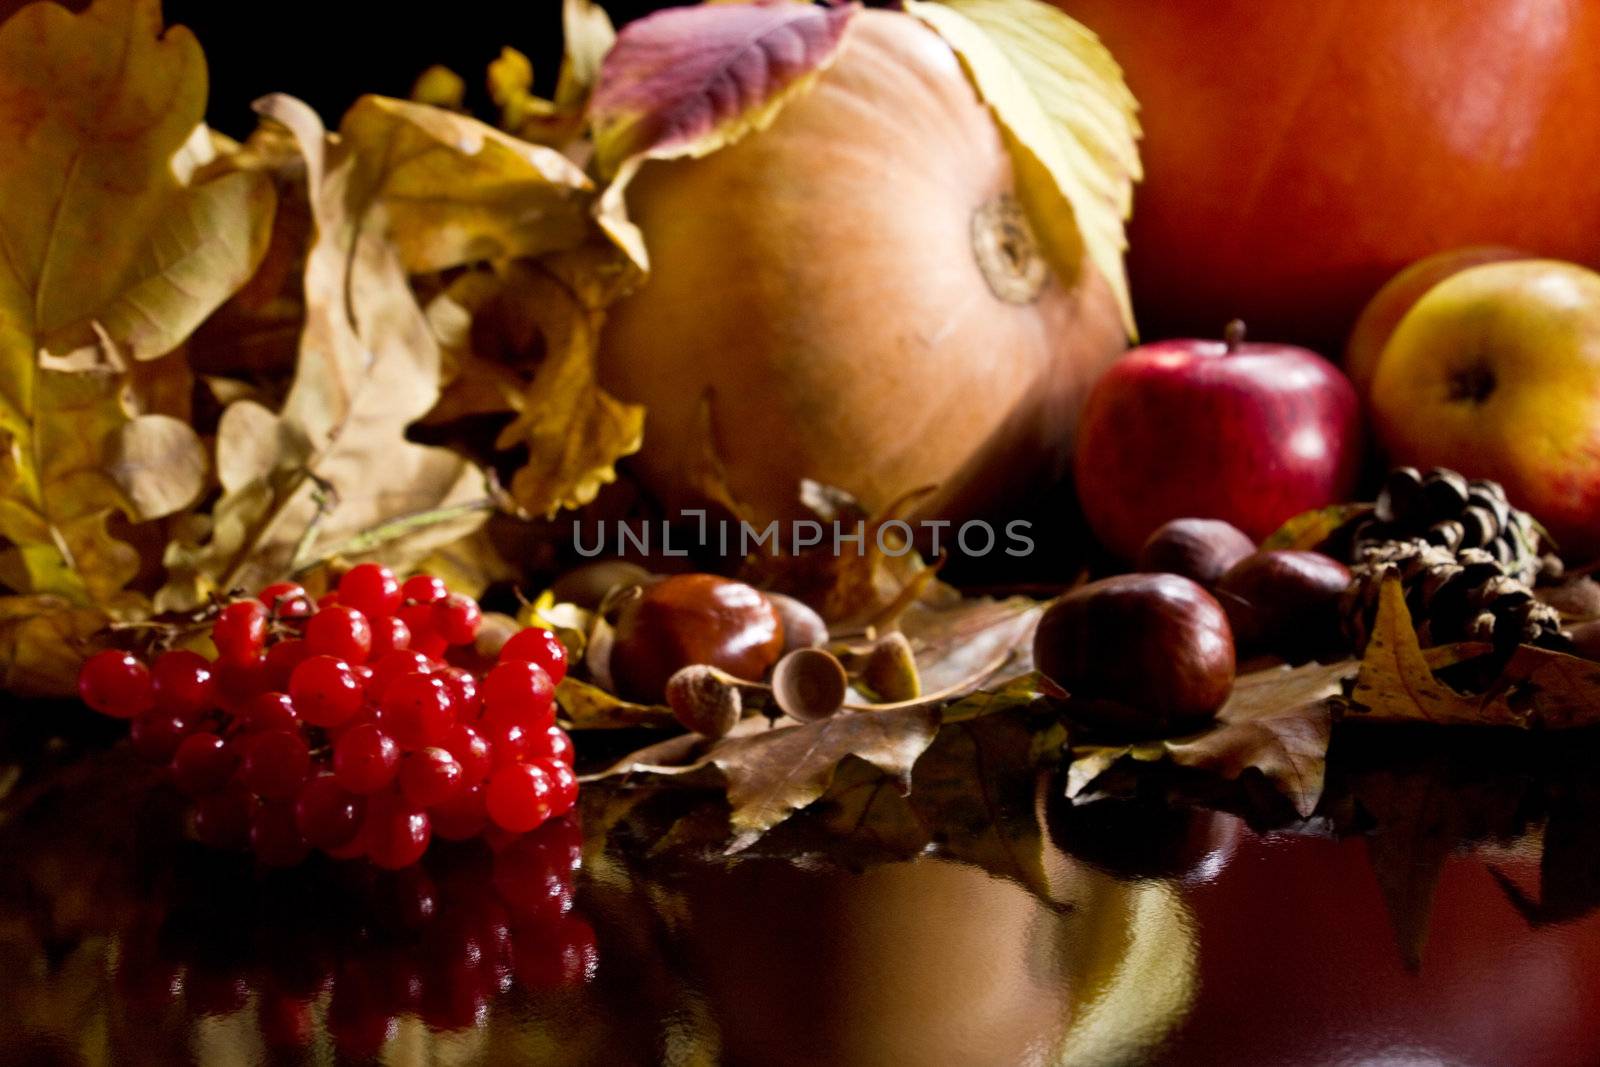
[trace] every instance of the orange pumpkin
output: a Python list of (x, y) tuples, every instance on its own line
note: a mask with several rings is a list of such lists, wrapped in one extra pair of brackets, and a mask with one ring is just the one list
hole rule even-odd
[(1122, 66), (1142, 109), (1146, 179), (1135, 199), (1130, 261), (1136, 312), (1147, 336), (1172, 332), (1212, 334), (1230, 317), (1244, 317), (1256, 335), (1337, 347), (1363, 303), (1406, 263), (1454, 245), (1501, 244), (1593, 265), (1600, 256), (1600, 120), (1600, 5), (1587, 0), (1369, 0), (1347, 5), (1254, 0), (1053, 0), (1100, 35)]

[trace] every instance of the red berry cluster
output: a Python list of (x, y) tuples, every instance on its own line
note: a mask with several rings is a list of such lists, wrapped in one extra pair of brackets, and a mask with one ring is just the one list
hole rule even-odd
[(496, 665), (481, 676), (445, 660), (449, 649), (473, 644), (482, 618), (473, 598), (449, 593), (440, 579), (422, 574), (402, 583), (383, 565), (358, 565), (315, 604), (300, 585), (283, 581), (221, 608), (212, 625), (215, 661), (189, 650), (165, 650), (149, 666), (129, 652), (111, 650), (91, 656), (79, 674), (79, 694), (94, 710), (131, 721), (132, 746), (151, 761), (169, 762), (174, 783), (193, 800), (188, 820), (195, 839), (220, 848), (248, 845), (269, 866), (293, 865), (315, 847), (337, 858), (366, 857), (382, 868), (399, 869), (420, 859), (434, 833), (451, 841), (475, 837), (489, 828), (520, 834), (572, 809), (577, 795), (571, 739), (555, 724), (553, 694), (566, 669), (566, 651), (552, 631), (520, 630), (501, 648)]

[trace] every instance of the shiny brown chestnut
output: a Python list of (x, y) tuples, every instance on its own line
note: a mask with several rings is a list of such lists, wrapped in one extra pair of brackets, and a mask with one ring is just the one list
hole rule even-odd
[(1041, 618), (1033, 644), (1036, 667), (1070, 694), (1070, 714), (1086, 723), (1124, 734), (1167, 735), (1204, 724), (1223, 705), (1232, 689), (1235, 665), (1234, 643), (1227, 616), (1215, 598), (1190, 579), (1178, 575), (1138, 573), (1107, 578), (1071, 591), (1052, 603)]
[(1227, 613), (1240, 649), (1248, 654), (1271, 653), (1296, 662), (1333, 654), (1343, 646), (1339, 613), (1340, 599), (1352, 580), (1348, 567), (1331, 557), (1314, 551), (1273, 550), (1253, 553), (1240, 560), (1218, 580), (1215, 592)]
[(661, 702), (668, 679), (681, 668), (697, 664), (711, 665), (744, 680), (759, 680), (780, 657), (785, 639), (779, 615), (765, 595), (748, 584), (708, 574), (688, 574), (665, 578), (643, 589), (639, 595), (623, 604), (617, 617), (608, 671), (620, 695), (635, 702)]
[(1169, 521), (1155, 530), (1140, 551), (1136, 562), (1137, 570), (1147, 572), (1163, 572), (1181, 575), (1209, 588), (1228, 570), (1240, 560), (1256, 551), (1256, 544), (1247, 534), (1225, 520), (1202, 518), (1180, 518)]

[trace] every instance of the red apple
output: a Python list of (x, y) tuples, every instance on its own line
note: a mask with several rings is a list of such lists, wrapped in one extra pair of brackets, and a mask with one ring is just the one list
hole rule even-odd
[(1121, 557), (1131, 560), (1154, 529), (1172, 519), (1186, 516), (1225, 519), (1259, 541), (1296, 513), (1348, 499), (1356, 485), (1362, 440), (1358, 398), (1350, 382), (1336, 367), (1312, 351), (1290, 345), (1243, 342), (1241, 329), (1230, 327), (1228, 341), (1187, 339), (1156, 342), (1133, 350), (1112, 366), (1089, 396), (1075, 456), (1076, 482), (1085, 513), (1100, 541)]

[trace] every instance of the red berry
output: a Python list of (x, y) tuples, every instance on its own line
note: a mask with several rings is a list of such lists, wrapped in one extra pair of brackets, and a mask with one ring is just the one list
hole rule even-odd
[(268, 609), (258, 600), (240, 600), (224, 606), (213, 625), (212, 638), (222, 660), (235, 663), (248, 661), (258, 657), (264, 648), (268, 629)]
[(455, 759), (461, 767), (464, 783), (474, 784), (485, 779), (492, 768), (490, 745), (472, 726), (459, 722), (451, 728), (442, 745)]
[(402, 599), (407, 602), (419, 604), (432, 604), (448, 596), (448, 589), (442, 580), (430, 575), (420, 574), (407, 579), (401, 587)]
[(273, 582), (259, 591), (257, 599), (268, 608), (272, 617), (279, 619), (301, 619), (310, 616), (314, 610), (313, 604), (305, 589), (298, 583), (290, 581)]
[(297, 794), (309, 770), (310, 763), (308, 746), (300, 733), (287, 730), (270, 730), (245, 738), (240, 769), (240, 778), (244, 785), (260, 797), (270, 800), (288, 800)]
[(448, 645), (457, 646), (469, 644), (475, 640), (482, 620), (481, 608), (473, 598), (460, 594), (452, 594), (434, 605), (432, 630), (444, 638)]
[(401, 587), (393, 572), (383, 565), (369, 562), (357, 565), (344, 575), (339, 584), (338, 590), (340, 602), (361, 611), (371, 620), (392, 616), (398, 609), (402, 600)]
[(188, 717), (193, 717), (213, 709), (215, 697), (211, 662), (197, 653), (189, 650), (178, 649), (164, 652), (157, 656), (150, 671), (155, 701), (166, 712)]
[(242, 847), (247, 843), (255, 804), (254, 798), (240, 786), (234, 785), (196, 798), (188, 816), (189, 831), (197, 841), (214, 848), (234, 849)]
[(392, 652), (408, 648), (411, 640), (410, 629), (399, 616), (389, 615), (371, 619), (372, 637), (370, 659), (375, 661)]
[(336, 656), (352, 664), (365, 663), (372, 648), (372, 629), (366, 616), (358, 610), (340, 603), (318, 611), (306, 625), (305, 640), (313, 653)]
[(522, 758), (529, 761), (543, 758), (554, 759), (563, 762), (570, 768), (575, 765), (575, 749), (569, 735), (558, 726), (552, 725), (545, 731), (531, 734)]
[(183, 716), (163, 710), (153, 710), (133, 720), (130, 729), (130, 742), (135, 753), (148, 762), (160, 764), (168, 762), (189, 730), (189, 724)]
[(285, 638), (270, 645), (266, 653), (264, 662), (266, 682), (273, 689), (286, 692), (293, 670), (313, 653), (305, 641), (300, 638)]
[(543, 731), (554, 722), (553, 700), (554, 687), (548, 674), (536, 664), (524, 661), (511, 661), (497, 665), (486, 675), (481, 690), (484, 722), (499, 725), (514, 723), (521, 725), (530, 732)]
[(551, 783), (550, 812), (552, 816), (563, 816), (572, 810), (578, 798), (579, 784), (572, 768), (562, 761), (554, 759), (540, 759), (531, 764), (544, 770)]
[(495, 769), (522, 761), (534, 743), (534, 735), (517, 723), (500, 723), (484, 720), (474, 727), (487, 743), (490, 750), (491, 767)]
[(119, 718), (133, 718), (154, 707), (154, 694), (151, 674), (147, 667), (130, 653), (108, 649), (92, 656), (83, 664), (78, 677), (78, 691), (84, 702), (97, 712)]
[(184, 738), (174, 752), (171, 769), (175, 783), (180, 790), (193, 797), (219, 790), (230, 781), (236, 764), (235, 754), (218, 734), (204, 730)]
[(364, 699), (364, 690), (346, 661), (329, 655), (313, 655), (296, 667), (290, 677), (289, 693), (303, 720), (313, 725), (328, 727), (336, 727), (354, 717), (361, 709)]
[(558, 683), (565, 677), (567, 668), (567, 653), (564, 645), (553, 631), (538, 626), (518, 631), (505, 643), (499, 654), (499, 662), (520, 661), (532, 662), (544, 669), (554, 683)]
[(381, 705), (391, 685), (400, 678), (413, 673), (429, 674), (435, 669), (432, 661), (419, 652), (407, 649), (390, 653), (374, 664), (372, 677), (367, 684), (367, 696), (370, 701)]
[(251, 734), (277, 730), (296, 730), (299, 724), (298, 714), (290, 697), (283, 692), (269, 691), (252, 698), (244, 707), (239, 717), (242, 728)]
[(490, 819), (500, 828), (516, 833), (522, 833), (541, 825), (551, 815), (552, 783), (544, 768), (540, 765), (517, 763), (498, 768), (490, 777), (486, 797), (486, 806)]
[(474, 783), (461, 791), (455, 796), (430, 812), (434, 832), (446, 840), (459, 841), (472, 839), (480, 835), (488, 824), (488, 817), (485, 804), (486, 787), (481, 783)]
[(251, 699), (270, 688), (265, 656), (258, 655), (252, 658), (235, 662), (219, 661), (214, 665), (213, 683), (215, 703), (230, 714), (238, 715)]
[(449, 667), (438, 673), (451, 691), (457, 717), (469, 721), (476, 718), (480, 710), (481, 703), (477, 680), (471, 672), (459, 667)]
[(403, 762), (399, 777), (402, 792), (411, 803), (420, 808), (431, 808), (448, 800), (460, 790), (463, 782), (463, 768), (450, 752), (440, 747), (427, 747), (410, 754)]
[(381, 705), (381, 721), (403, 750), (409, 751), (438, 744), (444, 740), (455, 719), (453, 698), (450, 689), (439, 675), (416, 672), (398, 678), (386, 688)]
[(427, 813), (414, 807), (397, 795), (387, 792), (370, 799), (362, 830), (362, 835), (368, 856), (375, 865), (388, 870), (397, 870), (414, 864), (425, 852), (431, 836), (431, 823)]
[(343, 788), (333, 776), (325, 774), (311, 778), (303, 784), (295, 805), (296, 825), (300, 833), (310, 844), (323, 849), (338, 848), (349, 844), (358, 835), (365, 812), (365, 799)]
[(297, 828), (293, 807), (285, 803), (264, 804), (257, 809), (251, 821), (249, 836), (251, 846), (258, 860), (266, 866), (288, 867), (300, 864), (309, 854), (309, 845)]
[(344, 845), (324, 847), (323, 851), (331, 858), (337, 860), (349, 860), (365, 858), (366, 854), (366, 844), (359, 831)]
[(400, 749), (393, 739), (373, 723), (363, 723), (350, 728), (334, 742), (333, 759), (334, 775), (340, 786), (353, 793), (361, 795), (374, 794), (394, 781), (400, 759)]
[(321, 610), (335, 605), (339, 603), (339, 596), (337, 591), (331, 590), (322, 594), (316, 598), (315, 604), (316, 610)]

